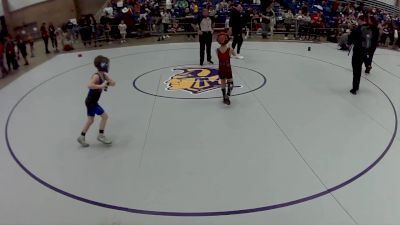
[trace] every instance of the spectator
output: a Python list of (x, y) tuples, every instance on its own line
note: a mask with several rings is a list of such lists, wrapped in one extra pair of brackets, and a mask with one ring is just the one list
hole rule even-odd
[(139, 21), (140, 21), (144, 18), (146, 21), (147, 19), (147, 17), (148, 13), (146, 9), (147, 9), (146, 4), (140, 4), (140, 12)]
[(13, 41), (11, 36), (8, 36), (5, 44), (6, 58), (8, 69), (9, 73), (10, 72), (14, 70), (17, 70), (19, 67), (18, 63), (16, 59), (15, 45)]
[(185, 31), (187, 34), (188, 41), (189, 40), (195, 40), (196, 35), (195, 34), (195, 18), (193, 14), (191, 12), (189, 8), (186, 8), (185, 11), (185, 16), (184, 25)]
[[(292, 26), (294, 23), (294, 16), (291, 10), (290, 9), (286, 12), (288, 13), (285, 13), (284, 18), (285, 29), (286, 31), (284, 39), (286, 40), (290, 39), (288, 37)], [(295, 38), (295, 33), (294, 36)]]
[(119, 0), (116, 2), (116, 6), (118, 10), (121, 10), (124, 6), (124, 1), (123, 0)]
[(372, 36), (371, 39), (371, 45), (369, 49), (368, 48), (367, 56), (365, 60), (365, 64), (366, 68), (365, 73), (368, 74), (369, 74), (372, 68), (372, 63), (374, 54), (378, 45), (379, 39), (379, 34), (378, 23), (375, 17), (373, 16), (369, 16), (369, 20), (368, 22), (369, 28), (371, 31)]
[(249, 8), (245, 10), (243, 14), (243, 27), (245, 28), (246, 36), (245, 34), (245, 39), (247, 39), (249, 37), (250, 33), (251, 24), (253, 15), (253, 13), (250, 8)]
[(95, 34), (95, 40), (96, 40), (100, 42), (98, 46), (102, 46), (101, 42), (100, 41), (104, 41), (104, 26), (100, 23), (98, 23), (96, 27)]
[(173, 6), (173, 2), (172, 1), (174, 0), (166, 0), (166, 8), (167, 10), (171, 10)]
[(29, 34), (28, 33), (27, 38), (26, 40), (30, 47), (31, 58), (34, 58), (35, 57), (34, 50), (34, 40), (31, 34)]
[(383, 22), (379, 25), (380, 30), (380, 34), (381, 34), (380, 38), (380, 42), (379, 40), (381, 46), (385, 46), (387, 38), (389, 34), (388, 27), (387, 29), (387, 24)]
[(91, 30), (91, 38), (94, 42), (94, 47), (97, 47), (97, 23), (96, 19), (92, 16), (90, 16), (90, 22), (89, 22)]
[(107, 22), (104, 28), (105, 34), (105, 41), (109, 43), (110, 44), (112, 44), (111, 37), (111, 26), (109, 22)]
[(299, 38), (300, 40), (304, 39), (309, 38), (309, 28), (311, 20), (311, 19), (308, 14), (306, 10), (302, 9), (304, 10), (299, 11), (299, 13), (296, 17), (298, 21), (299, 27)]
[(90, 24), (90, 17), (86, 16), (80, 19), (78, 23), (80, 27), (80, 35), (83, 43), (85, 47), (88, 45), (90, 46), (91, 45), (92, 37), (92, 28)]
[(78, 40), (80, 35), (80, 30), (81, 28), (77, 22), (76, 20), (74, 24), (73, 22), (73, 29), (74, 41)]
[(191, 9), (196, 16), (199, 12), (199, 7), (198, 3), (194, 0), (191, 5)]
[(66, 25), (67, 32), (68, 32), (73, 39), (74, 39), (75, 35), (74, 30), (74, 25), (71, 20), (69, 20)]
[(148, 27), (148, 31), (154, 32), (155, 30), (155, 20), (154, 22), (155, 9), (149, 9), (148, 17), (146, 18), (148, 18), (147, 23)]
[(269, 34), (272, 38), (273, 34), (273, 31), (275, 19), (275, 14), (272, 9), (272, 4), (271, 4), (267, 6), (262, 13), (261, 18), (262, 16), (262, 29), (263, 31), (262, 36), (264, 39), (268, 38)]
[(215, 18), (217, 13), (214, 7), (212, 5), (208, 7), (209, 11), (209, 16), (213, 18)]
[(127, 32), (132, 28), (134, 27), (135, 23), (135, 21), (133, 19), (134, 14), (132, 8), (130, 7), (124, 7), (122, 10), (122, 14), (118, 17), (121, 18), (123, 20), (127, 27)]
[(350, 31), (348, 28), (340, 37), (338, 41), (338, 44), (340, 48), (339, 50), (346, 51), (350, 50), (349, 49), (347, 43), (348, 43), (348, 39), (350, 32)]
[(48, 29), (49, 35), (53, 49), (57, 50), (55, 51), (58, 52), (58, 47), (56, 39), (55, 30), (56, 30), (53, 24), (51, 23), (50, 22)]
[(391, 20), (389, 21), (388, 22), (388, 27), (389, 35), (388, 33), (389, 39), (389, 46), (393, 46), (394, 44), (394, 38), (395, 30), (393, 25), (393, 21)]
[(138, 38), (140, 38), (145, 37), (146, 33), (147, 25), (146, 18), (142, 17), (139, 22), (138, 33)]
[(157, 10), (154, 15), (154, 21), (155, 23), (156, 31), (158, 34), (158, 40), (156, 41), (161, 41), (165, 39), (163, 33), (163, 27), (161, 14), (159, 10)]
[(169, 9), (165, 10), (163, 8), (163, 11), (161, 12), (163, 28), (163, 38), (166, 39), (164, 38), (169, 38), (170, 36), (168, 34), (169, 25), (171, 24), (171, 17), (172, 19), (171, 13)]
[(121, 43), (126, 43), (127, 26), (124, 21), (125, 20), (121, 20), (121, 21), (118, 27), (120, 32), (121, 38)]
[(23, 40), (22, 40), (21, 36), (17, 36), (16, 38), (16, 42), (18, 50), (21, 54), (23, 59), (24, 59), (25, 64), (23, 65), (29, 65), (29, 63), (27, 59), (27, 53), (26, 42)]
[(69, 51), (74, 50), (73, 43), (74, 43), (73, 38), (74, 38), (72, 33), (68, 31), (67, 25), (66, 27), (65, 25), (63, 29), (62, 40), (63, 50), (65, 51)]
[(320, 40), (320, 35), (322, 32), (322, 30), (324, 27), (323, 23), (324, 24), (322, 16), (322, 12), (321, 11), (317, 11), (311, 18), (311, 25), (314, 36), (314, 40)]
[(56, 38), (57, 46), (62, 44), (63, 34), (62, 29), (59, 27), (57, 27), (55, 32), (56, 36)]
[(218, 10), (223, 11), (228, 10), (229, 6), (227, 2), (225, 1), (227, 0), (223, 0), (219, 3)]
[(105, 13), (105, 14), (101, 16), (100, 21), (100, 25), (101, 23), (104, 27), (108, 22), (109, 24), (109, 19), (110, 21), (108, 14), (109, 13)]
[(3, 41), (0, 41), (0, 62), (1, 74), (0, 78), (1, 78), (5, 77), (8, 73), (7, 69), (5, 68), (4, 61), (4, 46)]
[(44, 41), (46, 54), (49, 54), (50, 52), (48, 48), (49, 38), (49, 33), (46, 27), (46, 23), (42, 23), (42, 25), (40, 29), (42, 38), (43, 40)]
[(330, 10), (334, 13), (338, 12), (339, 8), (340, 5), (339, 0), (334, 0), (333, 4), (332, 5), (332, 10)]

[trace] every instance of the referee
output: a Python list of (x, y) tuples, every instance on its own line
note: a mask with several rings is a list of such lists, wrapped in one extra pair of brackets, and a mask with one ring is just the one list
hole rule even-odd
[(236, 57), (239, 59), (243, 59), (244, 58), (240, 54), (241, 47), (243, 43), (243, 35), (242, 37), (243, 29), (243, 21), (242, 8), (240, 4), (236, 4), (232, 6), (232, 11), (230, 15), (229, 26), (229, 34), (233, 36), (232, 48), (235, 49), (235, 48), (237, 44), (237, 53)]
[(211, 49), (213, 33), (214, 23), (213, 19), (209, 16), (209, 11), (206, 7), (202, 12), (203, 16), (199, 18), (197, 26), (198, 34), (199, 34), (200, 50), (200, 65), (203, 67), (205, 50), (206, 50), (207, 56), (207, 60), (210, 64), (214, 64), (213, 63), (211, 55)]
[(353, 66), (353, 87), (350, 91), (351, 94), (356, 95), (359, 89), (360, 82), (362, 71), (362, 66), (368, 54), (368, 50), (371, 46), (372, 32), (366, 22), (366, 18), (363, 14), (358, 17), (358, 26), (354, 29), (352, 31), (349, 36), (348, 41), (348, 46), (353, 45), (352, 68)]

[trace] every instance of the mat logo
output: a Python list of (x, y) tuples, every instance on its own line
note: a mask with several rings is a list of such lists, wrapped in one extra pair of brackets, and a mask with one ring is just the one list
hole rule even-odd
[(175, 68), (172, 72), (179, 71), (179, 73), (173, 75), (164, 83), (168, 86), (165, 90), (172, 91), (183, 90), (195, 95), (210, 91), (215, 89), (220, 88), (220, 80), (218, 74), (218, 69), (212, 68)]

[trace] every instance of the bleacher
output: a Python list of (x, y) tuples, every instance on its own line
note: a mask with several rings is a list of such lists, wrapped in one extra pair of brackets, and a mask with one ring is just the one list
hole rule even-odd
[[(387, 12), (395, 17), (396, 17), (400, 16), (400, 8), (381, 1), (373, 0), (363, 0), (364, 5), (368, 7), (374, 8), (374, 7)], [(347, 1), (341, 0), (338, 2), (351, 2), (355, 3), (357, 2), (353, 0)]]
[[(400, 8), (396, 6), (380, 1), (376, 0), (364, 0), (362, 1), (364, 5), (365, 6), (371, 8), (376, 8), (387, 12), (396, 17), (400, 15)], [(308, 6), (318, 5), (321, 1), (316, 0), (312, 0), (298, 1), (294, 4), (291, 0), (284, 0), (285, 4), (294, 11), (296, 12), (299, 10), (298, 3), (301, 3), (306, 2)], [(352, 3), (356, 4), (361, 2), (360, 1), (354, 0), (341, 0), (337, 1), (341, 4), (344, 3)], [(332, 4), (332, 0), (328, 1), (328, 5)]]
[[(312, 16), (318, 9), (314, 6), (321, 4), (322, 0), (298, 0), (294, 2), (291, 0), (280, 0), (280, 4), (275, 3), (273, 8), (276, 18), (274, 33), (286, 33), (284, 21), (284, 13), (287, 9), (291, 9), (296, 14), (305, 3), (308, 7), (308, 11)], [(184, 0), (176, 1), (173, 6), (171, 26), (168, 33), (184, 34), (184, 23), (185, 9), (190, 6), (191, 3), (185, 2)], [(326, 6), (322, 8), (323, 14), (324, 26), (317, 29), (322, 29), (318, 34), (327, 34), (335, 31), (338, 26), (341, 15), (337, 13), (332, 13), (330, 10), (334, 0), (328, 0)], [(375, 0), (365, 0), (363, 2), (365, 7), (370, 8), (376, 8), (394, 15), (400, 15), (400, 10), (398, 7), (392, 6), (386, 3)], [(230, 12), (227, 10), (217, 10), (215, 14), (216, 30), (222, 30), (225, 28), (226, 20)], [(245, 2), (241, 4), (245, 10), (251, 9), (253, 15), (255, 15), (261, 11), (261, 5), (249, 4)], [(247, 26), (252, 33), (256, 33), (260, 28), (262, 26), (258, 22), (254, 23), (255, 20), (249, 19)], [(204, 0), (197, 0), (198, 8), (195, 16), (201, 15), (202, 9), (207, 6), (206, 2), (210, 3), (210, 1)], [(138, 20), (139, 16), (137, 13), (132, 15), (136, 27), (129, 32), (134, 35), (137, 34), (136, 30), (140, 25)], [(295, 20), (290, 31), (293, 34), (298, 31), (298, 25)], [(219, 0), (211, 0), (212, 8), (214, 8), (221, 1)], [(162, 0), (158, 3), (161, 9), (166, 6), (166, 0)], [(157, 35), (156, 30), (143, 31), (149, 35)], [(349, 1), (339, 0), (340, 4), (345, 3), (349, 3)], [(121, 14), (121, 7), (115, 12)], [(112, 5), (110, 0), (109, 1), (108, 5)], [(349, 0), (355, 3), (357, 2), (354, 0)], [(121, 18), (121, 16), (117, 16), (117, 18)], [(117, 28), (115, 33), (118, 33)]]

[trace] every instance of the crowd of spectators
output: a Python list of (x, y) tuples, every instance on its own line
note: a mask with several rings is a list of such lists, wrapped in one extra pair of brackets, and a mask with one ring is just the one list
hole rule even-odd
[[(195, 33), (192, 26), (195, 22), (195, 19), (200, 15), (203, 8), (207, 8), (214, 19), (217, 28), (224, 28), (229, 15), (229, 11), (234, 2), (225, 0), (204, 0), (199, 1), (193, 0), (177, 0), (172, 2), (167, 0), (165, 6), (161, 7), (159, 0), (113, 0), (108, 7), (104, 8), (104, 14), (99, 22), (105, 26), (110, 25), (110, 34), (112, 38), (116, 38), (121, 37), (118, 27), (121, 21), (128, 26), (126, 31), (128, 36), (136, 36), (140, 37), (152, 35), (160, 35), (158, 40), (169, 38), (168, 33), (184, 32)], [(255, 10), (259, 11), (260, 5), (256, 0), (255, 3), (248, 1), (241, 2), (246, 8), (245, 12), (250, 23), (250, 14)], [(188, 38), (193, 39), (193, 34), (188, 34)]]
[[(323, 34), (327, 36), (328, 40), (335, 41), (340, 40), (343, 35), (346, 36), (357, 24), (357, 18), (361, 15), (366, 15), (375, 17), (378, 23), (378, 26), (380, 30), (380, 41), (381, 45), (389, 45), (393, 46), (396, 38), (398, 38), (396, 34), (398, 29), (400, 28), (400, 18), (389, 14), (383, 10), (373, 7), (366, 7), (362, 1), (358, 3), (354, 2), (340, 2), (337, 0), (330, 1), (322, 0), (308, 0), (310, 1), (298, 0), (294, 1), (288, 0), (284, 0), (290, 13), (286, 13), (289, 17), (296, 21), (299, 27), (298, 31), (299, 37), (308, 39), (312, 38), (316, 38)], [(390, 39), (389, 43), (387, 43), (387, 39)]]
[(13, 38), (10, 34), (0, 38), (0, 79), (11, 73), (19, 69), (21, 64), (27, 66), (29, 65), (28, 56), (28, 52), (27, 45), (31, 46), (30, 47), (30, 51), (31, 57), (34, 57), (34, 40), (31, 35), (27, 35), (26, 37), (22, 35), (17, 35)]
[(78, 40), (81, 29), (78, 25), (72, 21), (69, 21), (59, 27), (55, 26), (50, 21), (49, 25), (43, 22), (39, 28), (35, 27), (31, 30), (30, 30), (25, 26), (18, 30), (15, 36), (8, 34), (4, 36), (0, 37), (0, 78), (2, 78), (9, 74), (11, 74), (19, 69), (21, 65), (28, 66), (30, 65), (29, 58), (35, 58), (35, 42), (37, 38), (34, 34), (38, 33), (44, 44), (44, 48), (45, 54), (50, 54), (52, 49), (53, 53), (57, 53), (61, 50), (66, 51), (70, 51), (74, 49), (74, 43)]
[[(243, 21), (249, 34), (254, 33), (263, 34), (263, 38), (271, 37), (277, 27), (284, 27), (283, 32), (286, 32), (285, 39), (289, 38), (289, 32), (297, 39), (310, 39), (315, 40), (325, 36), (332, 41), (338, 41), (343, 33), (348, 33), (356, 24), (358, 15), (373, 15), (377, 18), (382, 35), (381, 44), (387, 44), (386, 39), (390, 40), (388, 45), (393, 45), (396, 38), (396, 31), (400, 25), (400, 18), (393, 17), (388, 13), (377, 8), (366, 7), (363, 3), (347, 2), (340, 2), (336, 0), (281, 0), (262, 4), (257, 0), (243, 0), (239, 2), (243, 7)], [(159, 0), (113, 0), (105, 10), (105, 14), (100, 21), (103, 26), (110, 26), (109, 31), (111, 38), (121, 37), (118, 27), (122, 19), (127, 26), (126, 32), (129, 37), (135, 35), (139, 37), (151, 35), (160, 35), (158, 41), (169, 37), (167, 33), (184, 32), (189, 33), (188, 38), (193, 39), (195, 33), (194, 26), (195, 20), (203, 8), (207, 8), (214, 19), (217, 28), (223, 28), (228, 24), (231, 5), (239, 3), (237, 1), (221, 0), (167, 0), (165, 6), (161, 7)]]

